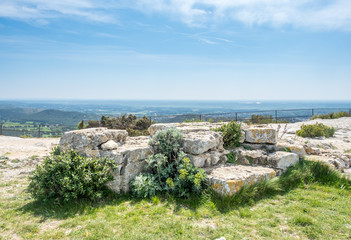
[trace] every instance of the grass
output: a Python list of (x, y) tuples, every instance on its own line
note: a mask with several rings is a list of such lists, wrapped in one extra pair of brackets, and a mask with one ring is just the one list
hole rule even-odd
[(25, 190), (28, 183), (27, 179), (23, 177), (0, 184), (0, 239), (18, 238), (29, 239), (181, 239), (215, 239), (223, 236), (228, 239), (350, 239), (351, 235), (351, 197), (350, 182), (324, 165), (317, 163), (303, 161), (285, 174), (276, 179), (245, 188), (237, 195), (231, 198), (221, 198), (210, 191), (200, 197), (185, 200), (159, 196), (149, 200), (133, 199), (126, 195), (110, 195), (104, 202), (92, 203), (82, 200), (63, 205), (58, 205), (53, 202), (42, 203), (32, 200)]

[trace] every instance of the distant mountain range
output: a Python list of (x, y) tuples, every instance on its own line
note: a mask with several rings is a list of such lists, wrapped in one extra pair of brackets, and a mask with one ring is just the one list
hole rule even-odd
[(50, 109), (46, 110), (33, 108), (20, 108), (2, 107), (0, 110), (0, 121), (2, 122), (7, 121), (23, 123), (30, 121), (37, 123), (44, 124), (58, 124), (68, 126), (73, 126), (77, 125), (80, 121), (85, 120), (97, 120), (101, 118), (101, 116), (96, 114), (89, 114), (78, 112), (69, 111), (65, 111)]

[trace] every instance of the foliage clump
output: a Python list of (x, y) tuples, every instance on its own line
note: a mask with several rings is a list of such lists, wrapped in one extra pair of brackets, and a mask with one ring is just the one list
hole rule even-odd
[(207, 185), (207, 177), (203, 170), (195, 167), (191, 162), (191, 160), (180, 150), (183, 146), (183, 139), (182, 132), (174, 128), (172, 129), (158, 131), (150, 141), (150, 145), (154, 146), (156, 154), (149, 157), (146, 161), (146, 173), (139, 174), (135, 179), (131, 181), (131, 190), (133, 195), (137, 197), (146, 197), (150, 198), (159, 193), (171, 194), (180, 197), (189, 197), (193, 194), (201, 194)]
[(224, 146), (226, 148), (238, 147), (241, 145), (240, 140), (240, 139), (242, 136), (241, 128), (241, 124), (233, 121), (232, 121), (227, 124), (223, 124), (222, 126), (215, 129), (214, 128), (215, 131), (222, 132), (223, 136)]
[(106, 158), (102, 159), (96, 158), (90, 158), (80, 155), (73, 151), (68, 152), (55, 152), (45, 159), (42, 165), (38, 165), (30, 179), (30, 183), (28, 189), (33, 197), (40, 200), (45, 200), (54, 199), (60, 202), (66, 202), (72, 200), (83, 198), (95, 201), (102, 198), (106, 189), (107, 191), (105, 184), (113, 179), (112, 170), (114, 166), (113, 160)]
[(88, 121), (88, 125), (87, 128), (100, 127), (106, 127), (110, 129), (118, 129), (127, 130), (129, 136), (144, 136), (149, 135), (148, 129), (153, 123), (153, 121), (149, 118), (145, 116), (141, 117), (143, 118), (138, 118), (138, 117), (132, 114), (127, 115), (125, 114), (123, 115), (115, 118), (104, 116), (102, 116), (100, 121)]
[(175, 128), (164, 130), (155, 132), (157, 133), (150, 139), (149, 143), (154, 149), (155, 153), (162, 153), (167, 156), (170, 162), (175, 160), (178, 156), (178, 154), (183, 146), (184, 142), (183, 137), (183, 135), (181, 131)]
[(325, 126), (324, 124), (320, 123), (317, 123), (313, 125), (302, 125), (300, 130), (297, 130), (296, 133), (298, 136), (303, 137), (308, 137), (312, 138), (317, 137), (321, 137), (323, 136), (329, 138), (329, 137), (333, 137), (336, 130), (334, 129), (336, 128)]
[(311, 120), (316, 119), (336, 119), (344, 117), (351, 117), (351, 115), (349, 113), (345, 112), (332, 112), (332, 113), (316, 115), (312, 116)]

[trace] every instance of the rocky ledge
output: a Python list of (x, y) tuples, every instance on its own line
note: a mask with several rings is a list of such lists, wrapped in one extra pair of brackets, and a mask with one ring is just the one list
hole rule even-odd
[[(335, 137), (327, 139), (323, 138), (316, 139), (300, 138), (295, 133), (303, 123), (287, 124), (278, 124), (251, 126), (242, 123), (242, 147), (233, 149), (224, 149), (222, 134), (213, 130), (225, 123), (210, 123), (206, 122), (194, 123), (162, 124), (154, 124), (148, 129), (152, 137), (157, 131), (172, 128), (177, 128), (183, 132), (184, 142), (183, 150), (189, 157), (195, 166), (203, 168), (208, 172), (211, 185), (221, 195), (232, 195), (239, 191), (242, 186), (274, 177), (295, 164), (302, 158), (313, 160), (323, 161), (342, 171), (351, 167), (351, 117), (328, 121), (324, 120), (307, 121), (303, 124), (312, 124), (318, 121), (336, 128)], [(148, 144), (150, 137), (128, 137), (127, 131), (102, 128), (92, 128), (83, 130), (71, 131), (63, 134), (60, 143), (62, 150), (72, 149), (90, 157), (108, 157), (113, 159), (118, 167), (113, 174), (115, 179), (107, 185), (115, 192), (129, 192), (129, 182), (138, 174), (144, 170), (145, 160), (153, 154), (153, 148)], [(231, 152), (237, 165), (227, 165), (227, 155)]]

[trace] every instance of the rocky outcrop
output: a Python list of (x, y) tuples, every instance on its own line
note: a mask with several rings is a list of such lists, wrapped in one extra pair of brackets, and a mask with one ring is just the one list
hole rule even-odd
[(60, 140), (60, 146), (63, 151), (70, 150), (74, 150), (81, 154), (87, 155), (88, 156), (92, 156), (96, 155), (97, 151), (101, 150), (101, 146), (107, 142), (112, 141), (116, 144), (122, 144), (125, 142), (128, 135), (127, 131), (123, 130), (115, 130), (104, 128), (89, 128), (91, 129), (78, 130), (66, 132), (63, 134)]
[(247, 185), (251, 185), (255, 183), (270, 179), (275, 177), (276, 173), (273, 169), (259, 166), (255, 167), (251, 166), (233, 165), (226, 165), (213, 168), (206, 169), (209, 178), (209, 182), (212, 188), (219, 194), (223, 196), (231, 196), (236, 193), (240, 191), (242, 187)]

